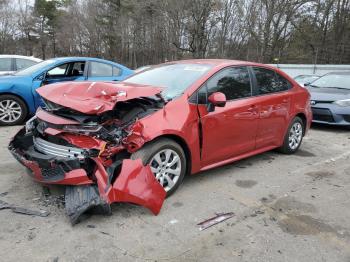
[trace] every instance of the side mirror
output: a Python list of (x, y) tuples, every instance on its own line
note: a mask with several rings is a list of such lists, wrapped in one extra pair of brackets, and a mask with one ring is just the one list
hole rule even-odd
[(224, 94), (220, 92), (214, 92), (216, 93), (212, 93), (208, 98), (209, 103), (210, 103), (216, 107), (224, 107), (226, 103), (226, 98), (225, 94)]

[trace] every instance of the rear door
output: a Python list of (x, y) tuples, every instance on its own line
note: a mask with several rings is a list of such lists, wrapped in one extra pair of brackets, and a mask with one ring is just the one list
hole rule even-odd
[(292, 86), (286, 79), (274, 71), (263, 67), (253, 67), (252, 70), (254, 78), (254, 93), (256, 97), (256, 102), (259, 109), (259, 115), (258, 128), (256, 140), (256, 147), (257, 149), (270, 146), (279, 146), (285, 134), (284, 134), (286, 127), (289, 123), (289, 116), (291, 101), (291, 95), (289, 91)]
[(88, 80), (91, 81), (118, 81), (122, 80), (122, 69), (116, 66), (102, 62), (90, 61), (89, 63), (88, 76)]
[[(252, 85), (249, 72), (246, 66), (232, 67), (223, 69), (211, 77), (207, 82), (198, 92), (198, 106), (202, 130), (202, 148), (201, 163), (202, 167), (214, 164), (248, 152), (254, 150), (255, 146), (255, 140), (257, 129), (257, 122), (258, 110), (252, 97)], [(216, 107), (213, 112), (208, 112), (207, 97), (214, 92), (221, 92), (225, 94), (228, 103), (223, 107)]]

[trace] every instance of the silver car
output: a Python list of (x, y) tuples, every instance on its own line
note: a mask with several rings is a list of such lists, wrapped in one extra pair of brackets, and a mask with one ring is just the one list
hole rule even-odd
[(0, 55), (0, 75), (7, 75), (15, 72), (29, 67), (42, 61), (43, 60), (33, 57), (14, 55)]

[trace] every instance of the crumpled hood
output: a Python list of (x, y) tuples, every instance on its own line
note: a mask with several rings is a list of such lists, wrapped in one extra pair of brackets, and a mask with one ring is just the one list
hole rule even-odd
[(308, 91), (309, 91), (311, 96), (311, 100), (320, 101), (334, 101), (346, 99), (350, 99), (350, 89), (348, 90), (344, 89), (328, 88), (321, 88), (307, 87)]
[(162, 89), (157, 87), (147, 86), (121, 82), (120, 83), (108, 82), (63, 82), (65, 83), (60, 83), (44, 86), (36, 90), (40, 96), (49, 101), (54, 103), (83, 113), (92, 115), (97, 114), (97, 115), (113, 109), (118, 102), (141, 97), (147, 97), (154, 96), (160, 93)]

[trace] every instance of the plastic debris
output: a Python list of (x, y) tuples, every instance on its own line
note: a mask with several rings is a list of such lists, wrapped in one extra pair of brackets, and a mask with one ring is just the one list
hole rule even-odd
[(11, 212), (18, 213), (28, 215), (44, 217), (47, 217), (50, 213), (49, 211), (41, 210), (33, 210), (20, 207), (15, 206), (8, 203), (4, 201), (0, 200), (0, 210), (5, 209), (10, 209), (13, 211)]
[(233, 217), (234, 215), (233, 211), (228, 213), (217, 213), (216, 216), (206, 220), (197, 224), (198, 225), (200, 226), (199, 229), (201, 231), (206, 229), (212, 226), (222, 222), (228, 219)]
[(44, 217), (46, 217), (50, 214), (49, 212), (44, 210), (40, 210), (36, 211), (37, 210), (32, 210), (20, 207), (12, 207), (12, 212), (17, 213), (28, 215)]

